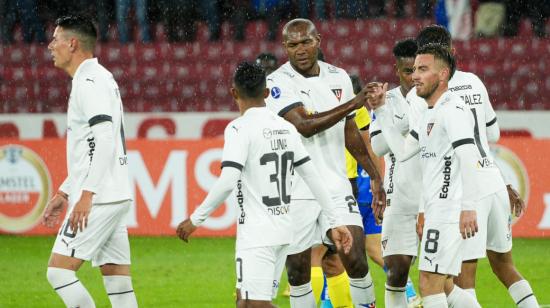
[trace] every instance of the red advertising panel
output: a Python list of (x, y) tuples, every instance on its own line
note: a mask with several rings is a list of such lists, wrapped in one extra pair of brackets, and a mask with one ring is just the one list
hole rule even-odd
[[(166, 141), (137, 140), (128, 142), (128, 154), (130, 177), (135, 198), (134, 206), (128, 216), (128, 226), (131, 234), (152, 235), (173, 235), (175, 226), (189, 215), (201, 202), (219, 174), (219, 170), (223, 141), (216, 139), (187, 141), (170, 140)], [(12, 139), (0, 139), (0, 233), (27, 234), (50, 234), (57, 231), (40, 225), (40, 216), (48, 200), (66, 177), (65, 142), (62, 138), (32, 141), (24, 141)], [(507, 180), (516, 186), (528, 204), (527, 214), (515, 221), (513, 232), (516, 237), (550, 237), (550, 165), (544, 153), (550, 153), (550, 140), (539, 140), (528, 138), (503, 138), (498, 146), (494, 147), (495, 157)], [(237, 205), (229, 201), (217, 210), (197, 231), (197, 236), (226, 236), (235, 234), (237, 210)]]

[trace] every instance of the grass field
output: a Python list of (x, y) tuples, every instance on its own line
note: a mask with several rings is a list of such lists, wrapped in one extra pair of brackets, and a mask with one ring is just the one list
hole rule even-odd
[[(173, 238), (155, 237), (131, 237), (133, 282), (140, 307), (202, 307), (206, 308), (235, 307), (233, 298), (235, 275), (233, 262), (234, 246), (234, 238), (214, 238), (192, 239), (189, 245)], [(45, 276), (47, 262), (54, 239), (53, 237), (26, 237), (0, 236), (0, 307), (62, 307), (63, 303), (49, 285)], [(538, 239), (516, 239), (514, 243), (514, 258), (519, 269), (530, 282), (541, 304), (550, 304), (550, 258), (550, 240)], [(477, 292), (479, 300), (483, 307), (515, 307), (505, 289), (493, 276), (487, 262), (482, 261), (477, 282)], [(97, 307), (110, 307), (99, 271), (86, 264), (79, 273), (79, 277), (94, 297)], [(384, 289), (384, 276), (381, 268), (373, 267), (373, 277), (375, 281), (378, 307), (383, 307)], [(281, 307), (289, 307), (288, 298), (279, 296), (275, 303)], [(418, 277), (415, 269), (411, 275), (416, 282)]]

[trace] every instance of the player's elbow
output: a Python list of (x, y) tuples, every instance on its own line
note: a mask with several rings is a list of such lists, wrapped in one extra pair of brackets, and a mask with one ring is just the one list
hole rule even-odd
[(295, 124), (295, 126), (297, 130), (303, 137), (308, 138), (313, 136), (314, 134), (315, 136), (316, 131), (309, 125), (306, 123), (302, 122), (298, 124)]

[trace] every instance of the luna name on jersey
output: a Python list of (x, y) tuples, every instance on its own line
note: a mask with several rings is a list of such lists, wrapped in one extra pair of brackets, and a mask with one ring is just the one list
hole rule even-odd
[[(466, 94), (462, 94), (464, 95), (460, 95), (460, 96), (464, 103), (468, 104), (469, 105), (475, 105), (482, 104), (481, 98), (481, 94), (471, 94), (473, 95)], [(472, 86), (470, 85), (461, 85), (448, 89), (452, 92), (460, 91), (465, 90), (472, 90)]]

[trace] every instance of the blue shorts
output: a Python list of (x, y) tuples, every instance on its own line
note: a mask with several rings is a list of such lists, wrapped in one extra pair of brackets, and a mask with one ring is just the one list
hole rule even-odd
[(380, 225), (376, 225), (376, 222), (372, 211), (371, 204), (367, 203), (359, 203), (359, 208), (362, 219), (364, 230), (365, 235), (374, 234), (380, 234), (381, 232), (382, 226)]

